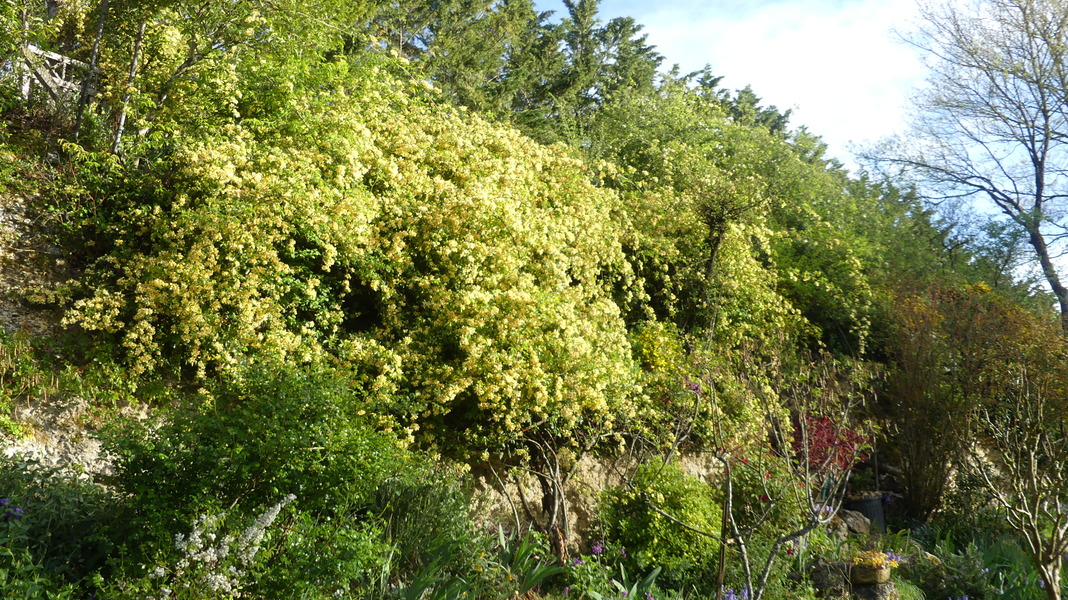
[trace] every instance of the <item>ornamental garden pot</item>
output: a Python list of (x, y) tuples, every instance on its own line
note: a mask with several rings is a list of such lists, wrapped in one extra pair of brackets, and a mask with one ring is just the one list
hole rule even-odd
[(884, 583), (889, 581), (891, 569), (889, 565), (876, 566), (864, 565), (852, 565), (850, 568), (850, 582), (855, 585), (871, 585)]

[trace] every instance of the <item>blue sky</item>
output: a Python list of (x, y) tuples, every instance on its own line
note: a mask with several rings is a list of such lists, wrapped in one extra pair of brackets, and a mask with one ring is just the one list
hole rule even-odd
[[(677, 62), (685, 73), (710, 64), (713, 74), (725, 76), (720, 85), (733, 90), (750, 85), (766, 104), (793, 110), (792, 125), (805, 125), (829, 144), (829, 153), (852, 165), (849, 144), (873, 142), (904, 129), (909, 98), (925, 73), (921, 62), (912, 49), (898, 41), (892, 30), (908, 31), (916, 12), (916, 0), (602, 0), (600, 10), (602, 22), (618, 16), (630, 16), (643, 25), (650, 41), (666, 59), (667, 67)], [(561, 0), (537, 0), (538, 9), (567, 13)]]

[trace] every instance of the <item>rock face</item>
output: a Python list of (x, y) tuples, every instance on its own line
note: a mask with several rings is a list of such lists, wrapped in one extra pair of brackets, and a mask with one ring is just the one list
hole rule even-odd
[(850, 586), (848, 580), (848, 566), (841, 562), (830, 562), (823, 558), (819, 558), (809, 566), (809, 577), (817, 591), (819, 597), (827, 599), (841, 599), (850, 597)]
[(54, 289), (58, 284), (71, 278), (73, 273), (68, 262), (59, 249), (49, 244), (41, 232), (40, 221), (27, 206), (27, 200), (17, 197), (0, 195), (0, 328), (8, 333), (21, 332), (37, 335), (47, 334), (53, 331), (61, 316), (55, 311), (27, 305), (25, 296)]
[(29, 406), (18, 407), (15, 417), (22, 423), (32, 428), (34, 436), (7, 445), (3, 450), (7, 456), (19, 455), (44, 465), (69, 467), (92, 476), (111, 473), (111, 466), (102, 459), (100, 442), (89, 435), (83, 421), (89, 404), (80, 397)]
[[(42, 219), (31, 209), (32, 201), (17, 196), (0, 194), (0, 331), (11, 334), (19, 333), (31, 336), (47, 336), (57, 332), (61, 316), (58, 310), (26, 301), (49, 292), (75, 275), (61, 249), (50, 245), (41, 225)], [(50, 466), (61, 466), (91, 477), (110, 473), (111, 467), (101, 456), (100, 442), (92, 437), (88, 428), (90, 403), (86, 399), (76, 396), (48, 397), (20, 399), (11, 416), (28, 430), (29, 436), (18, 440), (0, 440), (0, 445), (7, 456), (21, 455), (27, 460)]]

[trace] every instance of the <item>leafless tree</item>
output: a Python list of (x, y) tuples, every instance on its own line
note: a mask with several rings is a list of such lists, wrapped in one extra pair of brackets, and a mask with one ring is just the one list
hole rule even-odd
[(1047, 370), (1031, 370), (1020, 368), (1004, 398), (994, 406), (981, 409), (977, 423), (980, 436), (980, 450), (971, 462), (996, 500), (1007, 513), (1008, 522), (1024, 537), (1030, 555), (1043, 580), (1046, 594), (1050, 600), (1060, 600), (1063, 557), (1068, 549), (1068, 425), (1062, 380)]
[(905, 39), (925, 54), (930, 71), (929, 84), (916, 98), (916, 116), (911, 136), (886, 146), (870, 157), (884, 164), (896, 165), (928, 185), (933, 201), (981, 199), (991, 202), (1001, 215), (1022, 230), (1045, 279), (1059, 303), (1063, 331), (1068, 332), (1068, 293), (1056, 260), (1068, 235), (1068, 18), (1068, 0), (964, 0), (941, 3), (921, 0), (920, 27)]

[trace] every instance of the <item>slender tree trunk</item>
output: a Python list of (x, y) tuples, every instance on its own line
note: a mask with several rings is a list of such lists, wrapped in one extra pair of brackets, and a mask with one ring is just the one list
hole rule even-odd
[(95, 75), (99, 56), (99, 49), (107, 14), (109, 0), (102, 0), (100, 15), (98, 21), (96, 34), (91, 52), (89, 67), (89, 71), (83, 83), (78, 104), (74, 135), (76, 140), (80, 132), (80, 129), (84, 113), (88, 100), (90, 86)]
[(1049, 600), (1061, 600), (1061, 578), (1060, 557), (1058, 557), (1053, 561), (1046, 565), (1039, 565), (1039, 572), (1041, 580), (1044, 584), (1044, 589), (1046, 596)]
[[(29, 100), (32, 77), (29, 63), (23, 63), (21, 71), (20, 91), (23, 101)], [(29, 18), (28, 9), (24, 9), (21, 15), (22, 37), (20, 48), (24, 57), (26, 53), (29, 35)]]
[(729, 466), (724, 462), (725, 467), (724, 488), (723, 490), (724, 496), (721, 512), (720, 542), (718, 558), (717, 580), (715, 600), (722, 600), (724, 592), (727, 542), (732, 537), (728, 529), (729, 523), (728, 519), (731, 509), (731, 495), (732, 491), (730, 483), (730, 471)]
[(127, 86), (121, 102), (120, 112), (111, 151), (113, 154), (117, 154), (119, 149), (125, 126), (127, 115), (127, 110), (130, 100), (136, 76), (138, 62), (147, 24), (147, 20), (142, 20), (140, 24), (131, 60)]
[(1068, 289), (1063, 284), (1050, 256), (1046, 241), (1035, 225), (1027, 227), (1030, 244), (1034, 249), (1045, 277), (1058, 302), (1061, 319), (1062, 331), (1068, 336)]

